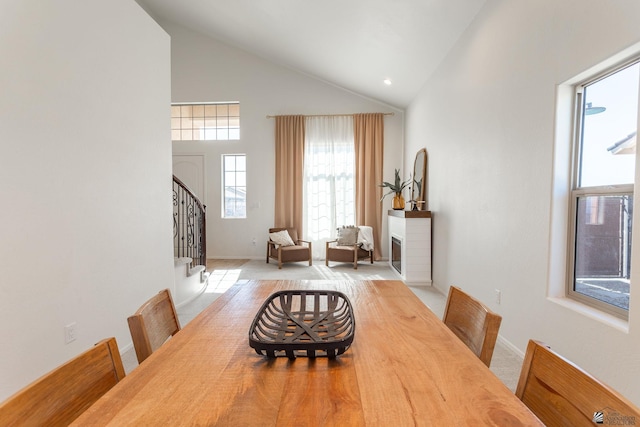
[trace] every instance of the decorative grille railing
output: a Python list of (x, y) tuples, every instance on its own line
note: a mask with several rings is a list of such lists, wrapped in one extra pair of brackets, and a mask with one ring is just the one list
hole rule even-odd
[(173, 221), (174, 243), (174, 257), (188, 257), (192, 258), (192, 267), (196, 265), (201, 265), (206, 266), (206, 222), (205, 213), (206, 207), (185, 184), (174, 175), (173, 178)]

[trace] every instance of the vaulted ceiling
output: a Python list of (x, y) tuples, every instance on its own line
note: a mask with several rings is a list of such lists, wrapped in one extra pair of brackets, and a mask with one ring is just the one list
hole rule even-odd
[[(261, 57), (398, 108), (405, 108), (415, 96), (483, 6), (486, 0), (320, 0), (136, 0), (148, 13), (159, 21), (169, 21), (186, 27)], [(391, 79), (392, 85), (385, 85), (384, 79)]]

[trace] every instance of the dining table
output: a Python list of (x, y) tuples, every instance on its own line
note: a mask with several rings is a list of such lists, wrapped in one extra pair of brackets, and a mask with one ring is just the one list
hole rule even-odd
[[(401, 280), (239, 280), (80, 416), (72, 425), (113, 426), (364, 426), (526, 426), (543, 425), (538, 419), (490, 369), (485, 366)], [(249, 344), (249, 330), (263, 303), (276, 291), (319, 290), (337, 291), (346, 296), (352, 308), (355, 325), (352, 342), (343, 354), (333, 357), (269, 357), (257, 353)]]

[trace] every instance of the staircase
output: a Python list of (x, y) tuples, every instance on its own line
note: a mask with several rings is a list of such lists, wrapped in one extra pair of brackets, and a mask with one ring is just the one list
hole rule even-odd
[(209, 274), (206, 270), (206, 225), (205, 206), (186, 185), (174, 175), (173, 180), (173, 227), (175, 282), (175, 303), (178, 307), (189, 302), (202, 293), (206, 287)]

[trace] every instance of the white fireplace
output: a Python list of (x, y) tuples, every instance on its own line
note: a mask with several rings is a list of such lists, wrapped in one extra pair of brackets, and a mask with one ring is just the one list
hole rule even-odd
[(389, 263), (392, 268), (407, 284), (418, 285), (431, 285), (432, 281), (431, 272), (431, 211), (417, 211), (389, 210), (388, 215), (389, 245)]
[(402, 240), (399, 236), (391, 235), (391, 264), (394, 269), (400, 274), (402, 274)]

